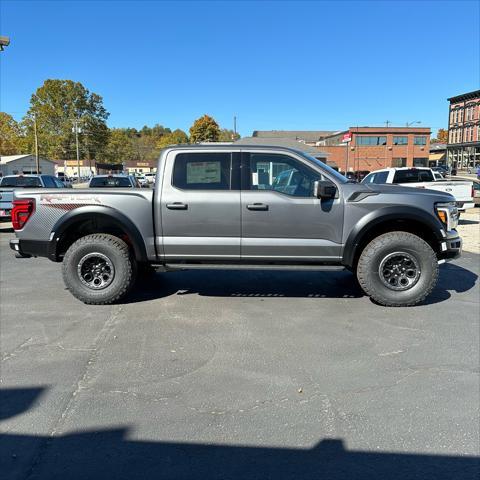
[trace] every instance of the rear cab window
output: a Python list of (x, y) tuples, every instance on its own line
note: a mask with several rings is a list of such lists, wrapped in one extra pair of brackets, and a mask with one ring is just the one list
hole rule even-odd
[(407, 170), (397, 170), (394, 176), (393, 183), (411, 183), (432, 182), (435, 180), (430, 170), (409, 169)]
[(132, 187), (132, 183), (128, 177), (93, 177), (90, 182), (90, 187), (98, 188), (121, 187)]
[(19, 176), (17, 177), (3, 177), (0, 184), (1, 187), (9, 187), (18, 188), (22, 187), (25, 188), (29, 188), (42, 187), (39, 177), (31, 177)]

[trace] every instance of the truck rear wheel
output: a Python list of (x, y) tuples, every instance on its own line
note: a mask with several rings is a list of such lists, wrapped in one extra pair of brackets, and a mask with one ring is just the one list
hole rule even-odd
[(360, 284), (365, 293), (378, 303), (385, 306), (413, 306), (424, 300), (430, 293), (436, 285), (438, 277), (438, 263), (435, 253), (429, 244), (419, 237), (411, 233), (396, 231), (381, 235), (372, 240), (364, 249), (360, 256), (357, 267), (357, 277)]
[(63, 261), (63, 277), (65, 285), (75, 297), (87, 304), (109, 304), (119, 300), (127, 294), (135, 280), (135, 262), (132, 258), (126, 243), (118, 237), (106, 234), (92, 234), (81, 238), (72, 244), (65, 254)]

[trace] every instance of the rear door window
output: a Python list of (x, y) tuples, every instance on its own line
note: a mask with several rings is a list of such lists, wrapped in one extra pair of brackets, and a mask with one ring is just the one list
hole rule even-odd
[(231, 153), (219, 153), (185, 153), (177, 154), (175, 158), (172, 183), (176, 187), (185, 190), (230, 190), (231, 186)]

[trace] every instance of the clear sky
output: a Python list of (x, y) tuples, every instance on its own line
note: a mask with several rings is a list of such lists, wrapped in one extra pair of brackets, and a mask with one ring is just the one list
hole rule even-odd
[(238, 129), (243, 136), (250, 135), (253, 129), (337, 130), (357, 125), (382, 125), (387, 119), (397, 125), (418, 121), (434, 130), (446, 126), (448, 109), (447, 97), (480, 88), (479, 68), (479, 2), (445, 1), (424, 2), (356, 1), (352, 2), (226, 1), (142, 1), (37, 1), (33, 2), (1, 0), (0, 32), (11, 37), (11, 44), (0, 56), (0, 109), (20, 119), (27, 109), (30, 96), (47, 78), (70, 79), (81, 82), (89, 89), (103, 96), (111, 127), (140, 127), (157, 123), (187, 130), (195, 118), (207, 113), (215, 117), (222, 127), (231, 128), (233, 115), (238, 116)]

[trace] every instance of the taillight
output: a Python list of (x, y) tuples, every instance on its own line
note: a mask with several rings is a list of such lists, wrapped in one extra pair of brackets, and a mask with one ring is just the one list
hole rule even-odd
[(14, 230), (19, 230), (23, 228), (35, 210), (35, 199), (20, 199), (13, 201), (13, 208), (11, 214), (12, 219), (12, 223)]

